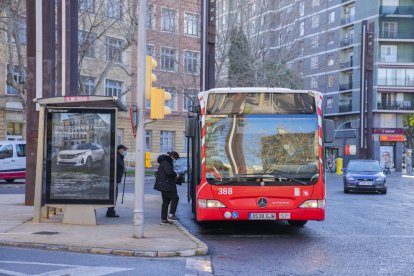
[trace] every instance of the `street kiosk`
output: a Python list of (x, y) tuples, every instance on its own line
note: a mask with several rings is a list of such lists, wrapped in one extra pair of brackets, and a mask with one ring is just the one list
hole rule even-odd
[(116, 159), (116, 129), (118, 111), (127, 111), (127, 107), (116, 97), (92, 96), (71, 96), (67, 97), (58, 97), (33, 99), (39, 106), (39, 125), (36, 172), (34, 209), (34, 223), (41, 223), (42, 211), (46, 214), (49, 207), (59, 208), (64, 210), (63, 224), (96, 225), (96, 209), (114, 206), (116, 201), (115, 193)]

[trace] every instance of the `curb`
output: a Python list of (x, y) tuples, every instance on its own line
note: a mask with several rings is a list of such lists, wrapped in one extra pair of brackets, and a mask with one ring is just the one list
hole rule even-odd
[(208, 255), (208, 248), (206, 244), (197, 238), (193, 235), (185, 228), (179, 222), (175, 221), (174, 223), (177, 228), (188, 238), (199, 246), (195, 249), (182, 250), (170, 251), (139, 251), (122, 249), (118, 249), (98, 247), (88, 247), (65, 245), (61, 245), (38, 243), (22, 242), (0, 241), (0, 246), (5, 246), (21, 248), (29, 248), (49, 250), (73, 252), (80, 253), (103, 254), (110, 254), (118, 256), (137, 257), (148, 257), (152, 258), (159, 257), (186, 257)]

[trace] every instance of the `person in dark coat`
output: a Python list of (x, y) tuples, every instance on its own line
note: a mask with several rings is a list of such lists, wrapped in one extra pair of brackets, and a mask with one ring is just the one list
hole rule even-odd
[[(123, 175), (126, 171), (125, 163), (124, 162), (124, 158), (126, 155), (127, 151), (127, 147), (121, 144), (117, 146), (116, 163), (116, 173), (116, 187), (115, 202), (116, 202), (118, 194), (118, 187), (122, 180)], [(114, 207), (109, 207), (106, 214), (107, 217), (119, 217), (119, 216), (115, 211)]]
[[(178, 220), (175, 214), (177, 207), (179, 199), (177, 192), (176, 182), (178, 175), (174, 170), (173, 165), (173, 159), (168, 155), (163, 154), (158, 157), (157, 161), (159, 164), (154, 189), (160, 191), (162, 194), (162, 199), (163, 201), (161, 211), (161, 224), (171, 223), (172, 220)], [(168, 208), (171, 203), (170, 209), (168, 215)]]

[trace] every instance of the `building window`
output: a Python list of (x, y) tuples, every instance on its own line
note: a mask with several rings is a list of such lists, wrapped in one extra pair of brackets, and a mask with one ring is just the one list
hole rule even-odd
[[(6, 66), (6, 81), (9, 74), (11, 74), (12, 77), (15, 83), (20, 84), (21, 84), (23, 80), (22, 81), (21, 73), (18, 66), (14, 65), (13, 68), (13, 72), (10, 72), (10, 66), (8, 63)], [(7, 84), (6, 90), (6, 94), (11, 95), (15, 95), (17, 94), (17, 90), (15, 87), (8, 85)]]
[(300, 77), (303, 77), (304, 75), (304, 65), (303, 61), (299, 61), (298, 64), (298, 72)]
[(199, 61), (199, 54), (198, 52), (186, 51), (184, 53), (184, 71), (185, 73), (196, 74), (196, 75), (199, 74), (198, 59)]
[(300, 25), (299, 30), (299, 34), (300, 36), (304, 36), (304, 33), (305, 29), (304, 31), (305, 25), (304, 27), (304, 22), (301, 22)]
[(175, 10), (164, 8), (162, 8), (161, 13), (161, 30), (163, 31), (172, 32), (176, 32), (177, 30), (177, 21), (178, 23), (177, 11)]
[(318, 78), (316, 77), (311, 77), (311, 86), (310, 84), (311, 88), (312, 88), (314, 89), (318, 87)]
[(92, 33), (85, 31), (79, 30), (78, 33), (78, 39), (79, 55), (83, 55), (83, 56), (91, 58), (95, 58), (96, 56), (96, 47), (97, 35), (96, 33)]
[(156, 59), (156, 55), (155, 46), (153, 45), (146, 45), (146, 54), (151, 56), (155, 59)]
[(152, 5), (148, 5), (147, 11), (146, 24), (146, 28), (149, 29), (155, 30), (155, 21), (156, 23), (155, 16), (155, 6), (153, 3)]
[(397, 46), (395, 45), (381, 45), (381, 62), (397, 62)]
[(113, 96), (120, 98), (121, 98), (122, 90), (122, 81), (121, 81), (106, 79), (105, 84), (105, 94), (110, 97)]
[(183, 132), (183, 148), (182, 152), (187, 153), (188, 149), (188, 139), (185, 135), (185, 132)]
[(314, 56), (312, 57), (311, 58), (311, 68), (318, 68), (318, 62), (319, 64), (318, 56)]
[(329, 66), (333, 66), (335, 63), (334, 56), (335, 55), (332, 54), (328, 55), (327, 64)]
[(382, 37), (385, 38), (398, 38), (398, 23), (396, 22), (383, 22), (382, 29)]
[(312, 0), (312, 7), (315, 7), (320, 5), (320, 0)]
[(175, 132), (173, 131), (160, 131), (160, 151), (161, 153), (165, 153), (170, 152), (174, 150), (174, 136)]
[(185, 13), (184, 14), (184, 33), (187, 35), (194, 36), (198, 36), (198, 24), (199, 18), (197, 14)]
[(171, 100), (165, 101), (165, 106), (167, 106), (173, 110), (177, 110), (177, 101), (178, 103), (177, 95), (177, 91), (175, 87), (164, 86), (161, 88), (165, 89), (165, 91), (170, 93), (171, 95)]
[(145, 148), (146, 151), (151, 151), (152, 149), (152, 131), (150, 130), (146, 130), (145, 133), (146, 133), (145, 140), (146, 143)]
[(304, 41), (300, 41), (299, 44), (299, 56), (303, 56), (304, 54)]
[(299, 16), (302, 17), (304, 16), (305, 8), (305, 2), (300, 2), (299, 5)]
[(319, 46), (319, 36), (317, 35), (315, 36), (313, 36), (312, 39), (312, 48), (318, 48)]
[(312, 28), (315, 28), (319, 26), (319, 15), (314, 15), (316, 16), (313, 16), (311, 20)]
[(123, 47), (124, 41), (121, 39), (119, 39), (111, 37), (106, 37), (106, 60), (109, 61), (114, 61), (119, 63), (123, 63)]
[(327, 82), (327, 86), (329, 87), (333, 87), (334, 83), (334, 77), (333, 76), (329, 76)]
[(7, 125), (7, 135), (21, 136), (23, 133), (23, 125), (22, 123), (14, 122), (8, 122)]
[(327, 102), (327, 107), (328, 109), (332, 109), (333, 105), (333, 98), (332, 97), (328, 97), (327, 100), (326, 104)]
[(123, 144), (123, 129), (118, 128), (117, 131), (117, 144), (120, 145), (118, 144)]
[(334, 32), (331, 32), (327, 34), (327, 40), (329, 45), (334, 43)]
[(121, 20), (122, 18), (122, 5), (121, 0), (107, 0), (106, 3), (106, 16), (113, 19)]
[(177, 51), (176, 49), (162, 47), (161, 50), (161, 70), (170, 71), (176, 71), (177, 67), (176, 59)]
[(79, 10), (82, 12), (95, 13), (95, 0), (79, 0)]
[(329, 12), (328, 17), (328, 22), (331, 23), (335, 22), (335, 11), (331, 11), (333, 12)]
[(81, 85), (80, 89), (81, 95), (94, 95), (95, 85), (95, 78), (87, 76), (81, 76), (80, 79), (80, 85)]
[(184, 110), (188, 110), (191, 105), (192, 107), (194, 99), (198, 96), (197, 95), (198, 90), (192, 89), (184, 89), (183, 102), (183, 108)]

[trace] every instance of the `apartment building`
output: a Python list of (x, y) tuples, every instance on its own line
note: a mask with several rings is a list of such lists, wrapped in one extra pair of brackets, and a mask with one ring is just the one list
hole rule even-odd
[[(261, 33), (268, 33), (266, 49), (270, 55), (293, 49), (294, 56), (288, 59), (288, 66), (302, 78), (304, 88), (318, 90), (325, 94), (324, 113), (326, 117), (335, 121), (337, 129), (335, 143), (328, 148), (328, 152), (344, 158), (345, 162), (358, 155), (348, 155), (347, 146), (355, 145), (359, 151), (360, 80), (360, 59), (362, 22), (366, 20), (375, 25), (375, 47), (373, 99), (373, 136), (366, 139), (373, 139), (374, 158), (382, 162), (384, 157), (390, 155), (395, 170), (401, 171), (402, 157), (405, 150), (404, 143), (403, 114), (414, 113), (414, 33), (411, 27), (414, 22), (414, 0), (299, 0), (293, 1), (281, 0), (276, 2), (271, 9), (267, 9), (262, 15), (271, 14), (276, 20)], [(220, 0), (221, 4), (226, 6), (225, 12), (219, 8), (218, 21), (223, 20), (227, 14), (231, 14), (230, 7), (234, 12), (235, 6), (248, 2), (256, 6), (256, 11), (261, 11), (257, 7), (269, 5), (269, 1), (261, 0), (250, 0), (242, 1)], [(283, 35), (289, 29), (294, 36)]]
[[(155, 71), (157, 78), (156, 85), (163, 88), (172, 94), (172, 99), (166, 103), (172, 110), (172, 114), (163, 120), (155, 121), (148, 121), (146, 125), (146, 149), (151, 152), (151, 159), (155, 161), (159, 153), (175, 150), (182, 154), (186, 153), (187, 145), (184, 133), (184, 124), (188, 108), (199, 90), (200, 60), (200, 1), (196, 0), (163, 1), (157, 0), (148, 2), (147, 29), (147, 54), (152, 55), (159, 65)], [(118, 0), (84, 0), (79, 2), (79, 28), (78, 32), (79, 52), (79, 87), (78, 94), (89, 95), (118, 96), (125, 105), (136, 104), (136, 82), (134, 74), (136, 66), (136, 48), (130, 33), (136, 30), (133, 23), (134, 11), (133, 2)], [(13, 70), (14, 79), (18, 82), (20, 75), (18, 68), (10, 68), (7, 63), (8, 57), (7, 44), (0, 42), (0, 87), (4, 87), (0, 92), (0, 139), (25, 138), (24, 112), (14, 89), (6, 85), (6, 75), (9, 70)], [(129, 113), (121, 112), (118, 118), (117, 141), (128, 146), (130, 152), (127, 157), (127, 162), (132, 165), (135, 159), (134, 152), (135, 144), (132, 132)], [(23, 17), (21, 30), (23, 46), (26, 46), (25, 21)], [(8, 38), (3, 32), (1, 38), (3, 42)], [(59, 90), (56, 95), (61, 95)], [(145, 106), (149, 108), (149, 102)]]

